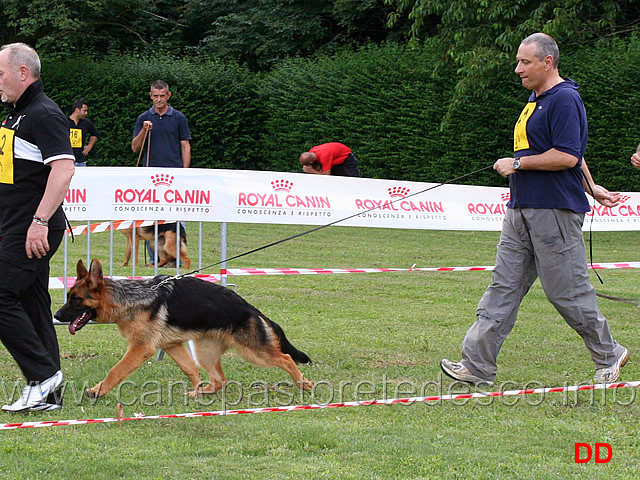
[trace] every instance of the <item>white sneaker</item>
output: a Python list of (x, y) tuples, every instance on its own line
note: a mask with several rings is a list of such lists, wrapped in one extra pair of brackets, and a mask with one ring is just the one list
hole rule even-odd
[[(13, 412), (41, 410), (51, 410), (61, 408), (61, 398), (59, 404), (57, 402), (53, 403), (49, 402), (50, 398), (50, 394), (60, 389), (64, 382), (63, 372), (59, 371), (56, 374), (40, 383), (32, 385), (27, 385), (24, 389), (19, 399), (12, 404), (2, 406), (2, 411)], [(60, 405), (56, 408), (46, 407), (48, 405)], [(44, 407), (38, 408), (40, 406)]]
[(43, 402), (37, 405), (26, 410), (30, 412), (37, 411), (51, 411), (63, 409), (62, 408), (64, 389), (64, 382), (56, 389), (50, 392), (49, 394)]
[(27, 411), (31, 412), (40, 411), (51, 411), (58, 410), (62, 409), (62, 404), (56, 403), (41, 403), (37, 405), (26, 410)]
[(493, 382), (482, 379), (474, 375), (465, 367), (461, 363), (453, 362), (444, 358), (441, 362), (441, 368), (444, 373), (455, 380), (468, 383), (479, 386), (492, 386)]
[(612, 366), (605, 368), (597, 369), (594, 377), (594, 381), (596, 384), (611, 383), (615, 382), (619, 378), (620, 374), (620, 368), (624, 366), (627, 362), (629, 358), (629, 352), (625, 347), (622, 354), (616, 361)]

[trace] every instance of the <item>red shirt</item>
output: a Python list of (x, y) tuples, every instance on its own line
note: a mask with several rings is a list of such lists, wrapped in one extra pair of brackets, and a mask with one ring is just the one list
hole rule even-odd
[(338, 142), (331, 142), (316, 146), (309, 150), (311, 153), (315, 153), (322, 168), (322, 171), (327, 171), (331, 170), (332, 166), (342, 164), (352, 152), (350, 148), (343, 144)]

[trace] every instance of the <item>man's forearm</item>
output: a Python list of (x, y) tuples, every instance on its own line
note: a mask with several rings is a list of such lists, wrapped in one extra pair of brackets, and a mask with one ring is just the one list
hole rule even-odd
[(188, 168), (190, 167), (191, 159), (191, 150), (190, 143), (187, 141), (183, 141), (181, 142), (181, 146), (182, 158), (183, 168)]
[(70, 159), (61, 159), (50, 163), (51, 170), (42, 199), (35, 212), (35, 216), (48, 220), (51, 218), (57, 209), (63, 202), (67, 194), (71, 180), (75, 170), (74, 165), (74, 161)]

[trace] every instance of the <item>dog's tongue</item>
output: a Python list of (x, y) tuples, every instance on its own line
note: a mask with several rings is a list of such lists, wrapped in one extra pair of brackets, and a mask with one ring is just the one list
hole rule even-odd
[(86, 324), (89, 319), (89, 313), (85, 312), (77, 318), (72, 322), (70, 323), (68, 327), (70, 334), (75, 335), (75, 333), (79, 330)]
[(68, 328), (71, 335), (75, 335), (77, 328), (78, 320), (74, 320), (73, 322), (69, 323)]

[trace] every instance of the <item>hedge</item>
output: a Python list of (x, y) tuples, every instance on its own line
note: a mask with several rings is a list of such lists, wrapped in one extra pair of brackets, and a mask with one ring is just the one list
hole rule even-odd
[[(511, 155), (513, 125), (529, 95), (515, 75), (497, 74), (491, 91), (472, 95), (455, 108), (448, 122), (443, 124), (457, 78), (455, 69), (446, 66), (434, 74), (434, 68), (440, 61), (440, 53), (428, 48), (409, 48), (390, 43), (313, 59), (290, 59), (267, 73), (253, 73), (232, 63), (198, 59), (144, 58), (133, 55), (99, 62), (84, 58), (44, 63), (43, 76), (46, 92), (66, 110), (76, 97), (84, 96), (90, 101), (90, 116), (101, 132), (101, 137), (89, 160), (92, 165), (135, 165), (137, 156), (129, 148), (136, 116), (152, 106), (148, 94), (151, 81), (165, 79), (174, 93), (170, 103), (186, 114), (192, 131), (193, 167), (299, 171), (298, 155), (318, 143), (341, 140), (352, 148), (359, 160), (363, 176), (404, 180), (443, 181), (492, 164), (498, 157)], [(628, 39), (564, 49), (561, 45), (560, 73), (577, 81), (588, 112), (591, 136), (586, 158), (597, 181), (614, 190), (635, 191), (637, 171), (628, 162), (640, 139), (640, 128), (632, 115), (640, 97), (634, 76), (640, 69), (640, 39), (634, 35)], [(506, 185), (504, 179), (491, 171), (466, 179), (465, 184)]]

